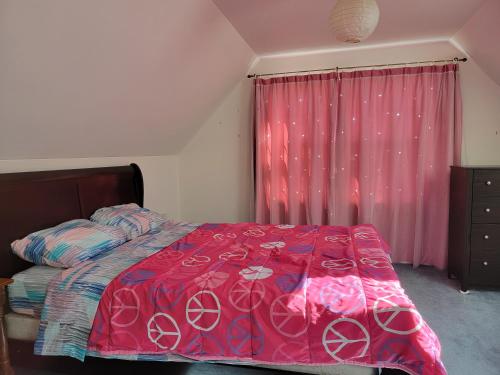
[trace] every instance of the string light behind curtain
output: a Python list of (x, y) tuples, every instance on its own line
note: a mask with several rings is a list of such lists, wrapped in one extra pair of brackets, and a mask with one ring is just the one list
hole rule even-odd
[(414, 67), (256, 79), (256, 219), (261, 223), (352, 225), (360, 223), (373, 223), (393, 248), (393, 261), (435, 265), (442, 268), (446, 265), (449, 185), (449, 166), (460, 160), (461, 135), (461, 96), (457, 78), (458, 64)]

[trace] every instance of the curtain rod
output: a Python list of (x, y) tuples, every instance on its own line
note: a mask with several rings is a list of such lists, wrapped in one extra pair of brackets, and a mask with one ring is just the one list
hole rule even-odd
[(421, 64), (439, 63), (452, 62), (456, 63), (461, 62), (466, 62), (468, 58), (458, 58), (456, 57), (452, 59), (438, 60), (422, 61), (402, 63), (379, 64), (377, 65), (353, 66), (339, 67), (328, 68), (307, 70), (294, 71), (282, 72), (271, 73), (257, 74), (251, 74), (247, 75), (247, 78), (256, 78), (266, 76), (280, 75), (289, 74), (295, 74), (316, 72), (325, 71), (346, 70), (355, 69), (370, 68), (383, 67), (404, 65)]

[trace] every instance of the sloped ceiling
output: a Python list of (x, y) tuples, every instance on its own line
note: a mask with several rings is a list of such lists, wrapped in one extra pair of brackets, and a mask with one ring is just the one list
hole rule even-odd
[[(213, 0), (254, 50), (259, 54), (266, 54), (284, 51), (342, 47), (349, 46), (336, 40), (330, 28), (329, 14), (337, 0)], [(455, 34), (481, 5), (484, 0), (383, 0), (377, 0), (380, 10), (380, 22), (374, 34), (361, 44), (364, 45), (434, 38), (449, 38)]]
[(500, 0), (487, 0), (484, 4), (468, 21), (454, 37), (453, 40), (459, 44), (476, 62), (496, 83), (500, 85), (500, 49), (499, 45), (500, 37)]
[(32, 1), (0, 0), (0, 159), (85, 157), (92, 156), (158, 155), (176, 154), (208, 116), (217, 103), (246, 72), (254, 52), (211, 1), (203, 0), (166, 1), (162, 0), (91, 0), (79, 1), (57, 0)]
[[(234, 85), (242, 79), (255, 55), (291, 50), (339, 47), (328, 27), (328, 13), (336, 0), (180, 0), (176, 1), (154, 0), (143, 1), (131, 0), (0, 0), (0, 159), (92, 157), (177, 154), (198, 129)], [(381, 9), (381, 20), (378, 29), (363, 45), (429, 38), (449, 38), (457, 32), (453, 40), (462, 46), (495, 81), (500, 84), (500, 49), (496, 46), (500, 36), (500, 0), (429, 0), (409, 1), (377, 0)]]

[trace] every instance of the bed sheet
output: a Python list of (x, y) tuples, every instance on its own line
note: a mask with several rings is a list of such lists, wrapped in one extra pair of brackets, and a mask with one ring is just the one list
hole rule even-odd
[(8, 286), (8, 295), (9, 305), (12, 311), (21, 314), (36, 318), (40, 317), (44, 304), (49, 284), (52, 278), (62, 272), (62, 269), (41, 265), (36, 265), (16, 274), (12, 277), (13, 283)]
[(166, 221), (162, 225), (146, 234), (124, 244), (110, 251), (83, 262), (74, 267), (65, 270), (51, 280), (40, 320), (40, 327), (35, 345), (35, 354), (49, 355), (68, 356), (83, 360), (87, 353), (87, 344), (97, 307), (104, 289), (119, 273), (178, 240), (197, 228), (198, 224), (182, 222)]

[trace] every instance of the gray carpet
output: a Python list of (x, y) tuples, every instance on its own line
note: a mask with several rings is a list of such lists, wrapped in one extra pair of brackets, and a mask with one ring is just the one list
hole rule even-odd
[[(443, 352), (443, 359), (449, 375), (500, 375), (500, 291), (472, 290), (469, 295), (463, 295), (458, 290), (458, 283), (452, 280), (448, 280), (446, 274), (429, 267), (422, 267), (415, 269), (407, 265), (396, 265), (396, 270), (407, 293), (412, 299), (425, 319), (438, 335), (441, 341)], [(174, 368), (170, 367), (168, 373), (196, 375), (207, 374), (223, 375), (228, 374), (266, 375), (277, 374), (277, 372), (255, 369), (246, 369), (206, 364), (180, 365)], [(20, 375), (37, 374), (43, 373), (47, 375), (62, 374), (63, 372), (38, 371), (16, 368), (16, 373)], [(130, 373), (160, 373), (156, 371), (137, 371), (127, 367)], [(95, 372), (90, 369), (89, 373)]]
[(472, 290), (466, 296), (458, 291), (458, 281), (448, 280), (446, 274), (429, 267), (422, 267), (415, 269), (406, 265), (396, 265), (396, 270), (407, 293), (413, 301), (424, 318), (437, 334), (440, 339), (442, 347), (442, 358), (450, 375), (500, 375), (500, 291)]

